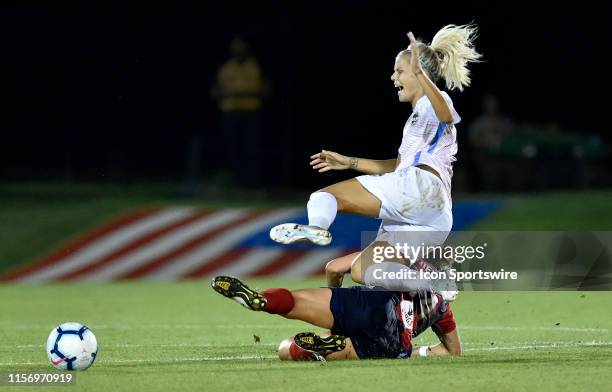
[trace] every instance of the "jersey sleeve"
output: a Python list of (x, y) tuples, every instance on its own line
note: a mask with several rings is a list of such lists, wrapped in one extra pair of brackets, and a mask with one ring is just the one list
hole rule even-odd
[[(461, 120), (461, 118), (455, 109), (452, 101), (450, 97), (446, 92), (442, 91), (442, 95), (449, 106), (451, 111), (451, 114), (453, 119), (452, 123), (455, 124), (459, 123)], [(430, 102), (427, 108), (426, 115), (429, 120), (440, 122), (431, 103)]]

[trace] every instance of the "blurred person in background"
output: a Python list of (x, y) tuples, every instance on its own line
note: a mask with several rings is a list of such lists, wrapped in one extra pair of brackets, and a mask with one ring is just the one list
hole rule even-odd
[(486, 94), (483, 100), (482, 109), (482, 114), (475, 118), (469, 126), (468, 131), (469, 141), (473, 152), (472, 157), (477, 177), (473, 183), (478, 184), (486, 191), (497, 190), (504, 188), (504, 184), (513, 169), (511, 161), (504, 160), (500, 153), (503, 143), (513, 132), (515, 125), (511, 119), (500, 111), (499, 99), (494, 94)]
[(232, 177), (240, 186), (253, 189), (259, 186), (261, 178), (261, 157), (262, 153), (261, 126), (261, 110), (263, 106), (263, 99), (266, 94), (267, 88), (259, 62), (252, 54), (248, 43), (239, 36), (230, 41), (230, 58), (219, 68), (214, 86), (211, 91), (212, 96), (217, 102), (220, 115), (220, 126), (222, 134), (220, 141), (224, 146), (215, 145), (210, 147), (218, 151), (222, 150), (231, 158), (224, 161), (229, 162)]
[(484, 96), (482, 107), (482, 114), (475, 118), (469, 126), (469, 139), (472, 146), (477, 149), (492, 151), (498, 150), (505, 138), (512, 133), (514, 126), (513, 121), (507, 116), (500, 111), (498, 98), (491, 94)]

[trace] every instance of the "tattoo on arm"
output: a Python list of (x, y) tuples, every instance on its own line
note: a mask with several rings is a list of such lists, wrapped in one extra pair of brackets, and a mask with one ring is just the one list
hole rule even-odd
[(356, 171), (358, 163), (358, 159), (356, 158), (350, 158), (350, 168)]

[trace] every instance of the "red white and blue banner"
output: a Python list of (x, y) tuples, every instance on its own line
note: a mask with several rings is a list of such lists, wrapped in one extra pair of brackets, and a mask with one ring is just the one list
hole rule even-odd
[[(327, 262), (337, 257), (360, 250), (361, 231), (376, 231), (379, 221), (370, 218), (339, 214), (331, 229), (334, 240), (330, 246), (323, 247), (307, 244), (279, 245), (269, 239), (268, 232), (274, 225), (287, 222), (307, 223), (305, 208), (262, 209), (230, 209), (208, 210), (184, 207), (141, 210), (121, 216), (82, 236), (63, 245), (41, 258), (0, 275), (0, 281), (19, 283), (41, 283), (63, 281), (100, 282), (129, 279), (171, 280), (206, 277), (221, 274), (240, 276), (271, 276), (298, 277), (321, 274)], [(489, 203), (455, 203), (455, 229), (460, 229), (490, 212), (494, 207)]]

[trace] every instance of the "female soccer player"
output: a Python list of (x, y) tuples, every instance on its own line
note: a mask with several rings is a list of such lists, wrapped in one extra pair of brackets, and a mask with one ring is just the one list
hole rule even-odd
[[(349, 288), (319, 288), (290, 291), (282, 288), (269, 289), (260, 293), (251, 289), (236, 278), (225, 276), (216, 276), (211, 281), (212, 288), (222, 295), (238, 302), (248, 309), (281, 315), (286, 318), (300, 320), (331, 331), (331, 335), (320, 335), (310, 332), (297, 334), (294, 338), (281, 341), (278, 352), (280, 359), (305, 360), (326, 360), (387, 358), (408, 358), (415, 350), (421, 356), (461, 355), (461, 344), (453, 314), (448, 303), (440, 295), (431, 292), (405, 293), (371, 289), (360, 286)], [(431, 326), (442, 342), (432, 347), (425, 346), (413, 349), (412, 339)]]
[[(324, 246), (331, 242), (331, 235), (328, 229), (334, 220), (338, 211), (380, 218), (382, 222), (377, 240), (397, 244), (402, 232), (428, 232), (426, 244), (438, 245), (444, 242), (452, 226), (451, 199), (451, 187), (452, 167), (457, 149), (455, 125), (460, 119), (448, 94), (440, 90), (435, 84), (443, 79), (448, 89), (461, 91), (470, 84), (468, 63), (478, 61), (481, 56), (473, 47), (477, 29), (474, 25), (448, 25), (439, 30), (429, 45), (418, 41), (409, 33), (410, 46), (397, 55), (391, 79), (398, 90), (398, 100), (411, 104), (412, 112), (405, 125), (397, 159), (385, 160), (374, 160), (350, 157), (324, 150), (312, 156), (311, 166), (320, 172), (351, 169), (367, 174), (329, 186), (312, 194), (307, 205), (309, 225), (288, 223), (275, 226), (270, 232), (270, 238), (284, 244), (305, 240)], [(357, 269), (356, 262), (361, 263), (361, 254), (354, 254), (335, 260), (339, 271), (345, 271), (347, 263)], [(416, 243), (421, 243), (422, 235)]]

